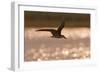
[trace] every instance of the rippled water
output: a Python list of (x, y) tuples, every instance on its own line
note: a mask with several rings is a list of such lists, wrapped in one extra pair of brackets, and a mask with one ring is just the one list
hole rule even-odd
[[(40, 31), (42, 32), (37, 32), (36, 30), (40, 28), (25, 28), (25, 34), (24, 38), (25, 38), (24, 59), (26, 61), (37, 61), (52, 60), (63, 60), (78, 59), (83, 59), (90, 58), (90, 29), (88, 28), (64, 28), (62, 32), (63, 35), (67, 37), (67, 39), (61, 38), (54, 38), (50, 37), (52, 36), (50, 32)], [(56, 29), (55, 27), (54, 29)]]

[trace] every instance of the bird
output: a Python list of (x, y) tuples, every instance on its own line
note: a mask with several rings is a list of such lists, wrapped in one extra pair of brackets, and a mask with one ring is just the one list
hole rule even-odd
[(35, 31), (46, 31), (51, 32), (52, 36), (50, 37), (57, 38), (62, 38), (67, 39), (63, 34), (62, 36), (61, 32), (65, 25), (65, 21), (64, 19), (58, 27), (58, 29), (39, 29)]

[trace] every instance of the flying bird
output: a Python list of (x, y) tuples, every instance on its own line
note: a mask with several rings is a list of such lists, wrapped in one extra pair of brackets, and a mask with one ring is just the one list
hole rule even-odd
[(61, 32), (65, 25), (65, 20), (63, 20), (59, 26), (58, 29), (40, 29), (35, 31), (46, 31), (51, 32), (52, 36), (50, 37), (58, 38), (62, 38), (67, 39), (63, 34), (62, 36)]

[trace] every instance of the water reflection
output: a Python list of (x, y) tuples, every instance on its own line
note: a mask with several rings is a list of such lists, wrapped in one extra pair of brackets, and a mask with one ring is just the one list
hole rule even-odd
[(51, 60), (64, 60), (77, 59), (81, 59), (90, 58), (90, 35), (89, 28), (81, 28), (77, 29), (78, 28), (74, 29), (64, 29), (62, 33), (66, 35), (65, 36), (69, 39), (62, 39), (54, 38), (50, 38), (51, 34), (50, 33), (46, 33), (40, 32), (42, 33), (37, 33), (36, 34), (35, 29), (26, 29), (25, 32), (25, 47), (24, 45), (25, 49), (24, 60), (27, 61), (36, 61)]

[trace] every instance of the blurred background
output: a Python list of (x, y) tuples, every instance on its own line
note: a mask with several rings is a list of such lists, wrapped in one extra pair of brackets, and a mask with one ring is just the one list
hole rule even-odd
[(77, 13), (63, 13), (49, 12), (38, 12), (28, 11), (24, 11), (24, 14), (25, 18), (24, 16), (25, 22), (25, 27), (27, 28), (28, 27), (32, 28), (33, 27), (58, 27), (58, 26), (62, 21), (64, 18), (66, 22), (65, 27), (90, 27), (90, 14), (83, 14), (79, 13), (81, 14)]
[[(47, 12), (40, 12), (28, 11), (24, 11), (25, 34), (24, 39), (25, 37), (25, 43), (24, 50), (25, 48), (24, 55), (24, 60), (27, 61), (34, 61), (55, 60), (64, 60), (81, 59), (85, 59), (90, 58), (90, 14), (72, 13), (65, 13)], [(53, 35), (49, 32), (45, 31), (38, 31), (38, 32), (35, 30), (42, 29), (55, 29), (55, 31), (62, 22), (64, 18), (65, 22), (65, 26), (62, 31), (61, 34), (65, 36), (68, 39), (60, 38), (54, 38), (50, 37)]]

